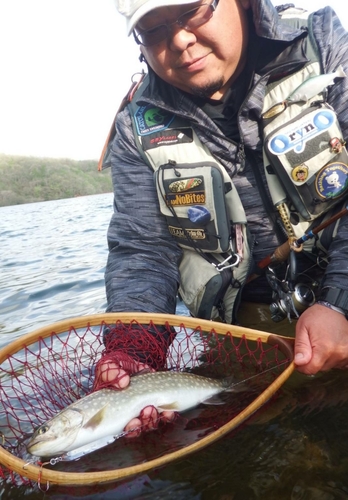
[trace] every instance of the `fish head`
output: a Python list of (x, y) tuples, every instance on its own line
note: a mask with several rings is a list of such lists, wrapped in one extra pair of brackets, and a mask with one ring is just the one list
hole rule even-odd
[(63, 455), (65, 453), (69, 450), (76, 439), (79, 431), (83, 423), (84, 418), (81, 410), (73, 408), (67, 408), (58, 414), (50, 420), (46, 422), (36, 429), (33, 435), (27, 445), (27, 451), (32, 455), (42, 457), (50, 457)]

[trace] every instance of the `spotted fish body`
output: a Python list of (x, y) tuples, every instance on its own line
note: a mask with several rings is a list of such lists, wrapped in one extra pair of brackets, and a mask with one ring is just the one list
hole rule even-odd
[(346, 75), (341, 65), (335, 72), (326, 74), (319, 75), (311, 77), (306, 80), (298, 87), (294, 90), (286, 100), (290, 102), (304, 101), (308, 101), (321, 92), (327, 87), (334, 84), (335, 78), (342, 78), (346, 76)]
[(192, 408), (225, 390), (229, 390), (234, 384), (230, 378), (219, 380), (195, 375), (191, 373), (167, 371), (141, 374), (131, 378), (131, 383), (127, 388), (121, 391), (106, 388), (92, 393), (78, 400), (70, 405), (37, 429), (27, 445), (27, 450), (30, 454), (41, 457), (62, 457), (69, 460), (75, 459), (110, 443), (122, 435), (125, 427), (132, 419), (138, 416), (143, 408), (150, 405), (154, 406), (159, 412), (170, 410), (181, 412)]

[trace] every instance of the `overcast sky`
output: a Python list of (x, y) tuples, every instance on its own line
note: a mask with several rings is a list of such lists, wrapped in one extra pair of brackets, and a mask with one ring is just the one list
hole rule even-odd
[[(126, 36), (125, 20), (116, 12), (113, 0), (0, 0), (0, 153), (52, 157), (67, 157), (77, 159), (98, 159), (112, 121), (121, 99), (130, 86), (132, 74), (141, 69), (138, 59), (139, 50), (132, 38)], [(296, 5), (312, 11), (329, 4), (333, 7), (340, 16), (344, 25), (348, 30), (348, 14), (346, 10), (346, 0), (297, 0)], [(278, 1), (272, 0), (275, 5), (287, 2)]]

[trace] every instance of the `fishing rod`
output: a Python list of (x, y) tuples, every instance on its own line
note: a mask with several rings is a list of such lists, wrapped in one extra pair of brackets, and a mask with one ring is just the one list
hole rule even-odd
[[(315, 295), (311, 287), (303, 283), (295, 283), (296, 269), (296, 252), (301, 252), (303, 248), (303, 243), (310, 239), (314, 238), (318, 233), (348, 213), (348, 202), (344, 208), (314, 228), (306, 231), (300, 238), (290, 237), (271, 254), (267, 256), (256, 265), (257, 269), (262, 270), (268, 268), (267, 279), (273, 291), (273, 301), (270, 306), (271, 318), (276, 322), (282, 321), (286, 316), (291, 323), (292, 318), (298, 318), (301, 313), (315, 302)], [(285, 261), (289, 259), (287, 274), (288, 279), (279, 280), (271, 266)], [(260, 273), (256, 272), (249, 276), (247, 283), (259, 277)]]
[(287, 241), (278, 247), (276, 249), (273, 253), (267, 256), (256, 264), (259, 269), (265, 269), (271, 264), (283, 262), (288, 259), (291, 250), (298, 252), (302, 251), (303, 247), (303, 243), (313, 238), (321, 231), (348, 213), (348, 202), (343, 209), (328, 219), (324, 221), (316, 227), (312, 229), (307, 231), (299, 238), (294, 237), (290, 237)]

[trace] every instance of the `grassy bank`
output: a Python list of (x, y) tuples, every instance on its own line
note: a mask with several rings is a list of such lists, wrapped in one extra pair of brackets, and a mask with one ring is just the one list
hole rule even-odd
[(97, 161), (93, 160), (76, 161), (69, 159), (59, 159), (19, 156), (0, 155), (0, 206), (5, 206), (67, 198), (111, 192), (112, 186), (110, 168), (103, 172), (97, 172)]

